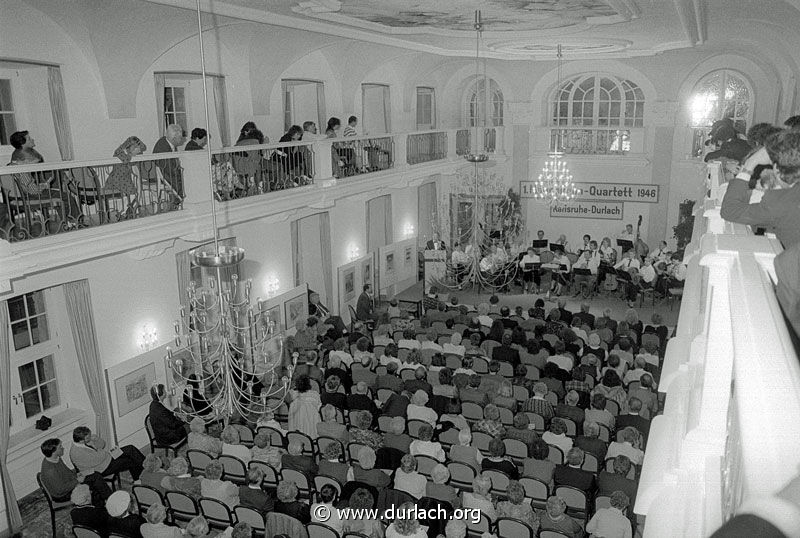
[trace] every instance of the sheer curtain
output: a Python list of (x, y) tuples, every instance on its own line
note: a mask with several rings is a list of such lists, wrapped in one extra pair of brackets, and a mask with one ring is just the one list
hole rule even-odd
[(300, 219), (291, 222), (290, 227), (291, 238), (292, 256), (294, 286), (299, 286), (301, 278), (302, 256), (301, 244)]
[(392, 200), (391, 195), (383, 195), (384, 201), (384, 214), (385, 220), (384, 224), (385, 242), (386, 245), (390, 244), (394, 242), (392, 210)]
[(212, 76), (213, 84), (213, 96), (217, 122), (219, 127), (220, 135), (220, 141), (223, 147), (230, 147), (230, 134), (228, 121), (226, 92), (224, 76)]
[(71, 132), (69, 121), (64, 87), (61, 72), (59, 66), (48, 66), (47, 71), (49, 96), (57, 143), (62, 160), (66, 161), (72, 160), (74, 156)]
[(96, 416), (97, 432), (99, 436), (108, 442), (112, 438), (112, 430), (109, 421), (109, 407), (103, 383), (102, 367), (95, 330), (89, 285), (86, 279), (63, 284), (68, 316), (82, 378), (86, 387), (91, 404)]
[(385, 195), (368, 200), (366, 204), (367, 236), (367, 252), (375, 252), (381, 247), (393, 243), (393, 233), (392, 210), (391, 195)]
[(332, 259), (331, 246), (330, 223), (330, 216), (328, 212), (324, 212), (319, 214), (320, 221), (319, 225), (320, 235), (320, 242), (322, 246), (322, 267), (324, 279), (325, 293), (328, 299), (328, 303), (326, 306), (330, 307), (334, 301), (332, 285)]
[(159, 137), (164, 137), (166, 129), (164, 118), (164, 94), (166, 83), (166, 73), (155, 73), (154, 75), (157, 115), (157, 123), (159, 130)]
[(432, 239), (435, 231), (434, 227), (434, 223), (438, 225), (438, 207), (436, 182), (429, 182), (418, 187), (418, 243), (423, 246), (427, 240)]
[(6, 506), (9, 528), (12, 535), (19, 530), (23, 523), (6, 463), (9, 443), (11, 412), (10, 386), (11, 376), (9, 326), (8, 301), (0, 301), (0, 396), (0, 424), (0, 475), (2, 479), (4, 500)]

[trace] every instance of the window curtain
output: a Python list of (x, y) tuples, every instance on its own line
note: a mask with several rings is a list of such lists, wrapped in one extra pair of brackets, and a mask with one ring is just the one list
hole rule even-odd
[(166, 83), (166, 73), (154, 73), (156, 102), (157, 118), (157, 123), (159, 131), (159, 137), (163, 137), (165, 135), (166, 129), (164, 118), (164, 94)]
[(384, 195), (384, 213), (385, 221), (384, 225), (385, 237), (385, 244), (388, 245), (394, 242), (393, 235), (392, 203), (391, 195)]
[(366, 206), (367, 238), (367, 252), (376, 252), (380, 247), (393, 243), (393, 231), (392, 212), (391, 195), (383, 195), (367, 201)]
[(391, 132), (391, 109), (390, 86), (385, 86), (383, 90), (384, 95), (383, 100), (383, 106), (385, 129), (386, 134)]
[(64, 87), (61, 72), (59, 66), (48, 66), (47, 69), (49, 98), (51, 107), (51, 111), (55, 128), (56, 140), (62, 160), (66, 161), (73, 160), (74, 156), (71, 132), (69, 121)]
[(228, 121), (227, 106), (225, 83), (225, 78), (222, 76), (213, 76), (213, 95), (217, 122), (219, 127), (220, 135), (220, 141), (223, 147), (230, 147), (230, 134)]
[(291, 222), (290, 226), (292, 254), (293, 272), (294, 286), (299, 286), (301, 278), (302, 256), (301, 246), (300, 242), (301, 238), (300, 227), (300, 218)]
[(7, 512), (7, 516), (10, 534), (14, 535), (21, 527), (23, 523), (6, 463), (9, 444), (11, 413), (10, 385), (11, 377), (9, 325), (8, 302), (3, 300), (0, 304), (0, 396), (0, 422), (0, 472), (3, 488), (3, 494)]
[(326, 108), (324, 87), (324, 83), (317, 83), (317, 101), (318, 123), (318, 133), (324, 133), (327, 122), (326, 115)]
[(432, 239), (438, 225), (438, 206), (436, 182), (429, 182), (418, 187), (418, 244), (423, 245), (430, 239)]
[(322, 245), (322, 266), (325, 290), (328, 302), (326, 306), (330, 307), (333, 304), (334, 298), (332, 287), (332, 260), (331, 245), (330, 222), (330, 216), (328, 212), (319, 213), (320, 244)]
[(91, 404), (96, 416), (97, 432), (101, 438), (109, 442), (113, 434), (109, 420), (109, 407), (103, 383), (102, 366), (97, 341), (89, 285), (87, 280), (74, 281), (63, 285), (68, 316), (82, 378), (86, 387)]

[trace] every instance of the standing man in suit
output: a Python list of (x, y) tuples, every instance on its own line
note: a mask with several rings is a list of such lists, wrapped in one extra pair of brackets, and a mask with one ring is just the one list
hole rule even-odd
[[(165, 181), (170, 187), (173, 204), (177, 206), (181, 204), (185, 195), (183, 185), (182, 170), (179, 159), (165, 159), (154, 161), (161, 172)], [(163, 153), (176, 152), (183, 141), (183, 131), (180, 125), (172, 124), (167, 127), (165, 135), (158, 139), (153, 148), (153, 153)]]
[(374, 304), (374, 300), (372, 294), (371, 284), (368, 283), (363, 286), (363, 291), (357, 300), (356, 311), (356, 317), (362, 321), (375, 321)]

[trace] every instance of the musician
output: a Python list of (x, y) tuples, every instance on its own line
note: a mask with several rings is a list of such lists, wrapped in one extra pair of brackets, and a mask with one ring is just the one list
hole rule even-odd
[(607, 274), (613, 273), (613, 266), (616, 264), (617, 252), (612, 246), (610, 237), (604, 237), (601, 242), (599, 249), (599, 253), (601, 257), (601, 261), (598, 270), (597, 282), (602, 283), (605, 279)]
[(660, 241), (659, 248), (649, 253), (648, 257), (654, 261), (661, 260), (667, 260), (671, 253), (668, 249), (666, 241)]
[(471, 257), (464, 251), (458, 242), (455, 242), (451, 256), (451, 262), (453, 269), (456, 282), (461, 286), (465, 275), (471, 262)]
[(558, 239), (555, 243), (563, 246), (563, 252), (568, 252), (570, 251), (568, 242), (565, 235), (561, 234)]
[[(529, 247), (526, 253), (520, 261), (518, 266), (522, 269), (523, 287), (523, 293), (539, 293), (539, 287), (541, 284), (541, 278), (540, 269), (532, 267), (532, 264), (540, 264), (540, 258), (533, 247)], [(529, 270), (525, 267), (531, 267)]]
[[(584, 251), (589, 250), (590, 250), (590, 243), (591, 239), (590, 235), (587, 234), (583, 236), (583, 243), (581, 247), (579, 248), (577, 252), (578, 256), (581, 256)], [(595, 245), (595, 249), (596, 251), (596, 247)]]
[[(563, 250), (560, 249), (554, 252), (554, 258), (551, 264), (547, 264), (552, 268), (552, 277), (550, 290), (548, 292), (547, 297), (548, 301), (552, 293), (554, 293), (560, 297), (564, 287), (568, 285), (571, 268), (571, 263)], [(565, 268), (561, 266), (566, 266)]]
[(633, 224), (627, 224), (625, 229), (618, 235), (618, 239), (630, 241), (633, 243), (636, 239), (633, 229)]
[(577, 289), (575, 296), (583, 292), (583, 297), (588, 298), (594, 288), (597, 281), (598, 270), (601, 260), (601, 255), (597, 249), (597, 245), (595, 241), (591, 241), (588, 248), (584, 250), (580, 258), (573, 267), (573, 269), (589, 269), (592, 275), (573, 275), (573, 280)]
[[(624, 253), (621, 261), (613, 267), (618, 270), (623, 270), (631, 274), (632, 278), (635, 276), (639, 279), (639, 271), (641, 267), (639, 260), (635, 258), (635, 254), (634, 249), (630, 249)], [(635, 303), (635, 299), (638, 291), (638, 287), (637, 282), (633, 280), (630, 282), (626, 282), (625, 294), (629, 307), (633, 307)]]

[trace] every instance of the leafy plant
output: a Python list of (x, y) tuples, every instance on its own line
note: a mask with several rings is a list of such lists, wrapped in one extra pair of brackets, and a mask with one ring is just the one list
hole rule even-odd
[(695, 201), (686, 199), (679, 206), (679, 220), (677, 225), (673, 226), (674, 237), (676, 240), (678, 250), (683, 250), (692, 239), (692, 235), (695, 217), (692, 213)]

